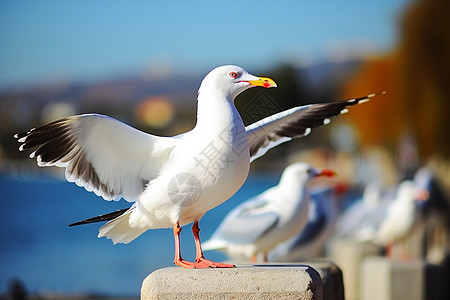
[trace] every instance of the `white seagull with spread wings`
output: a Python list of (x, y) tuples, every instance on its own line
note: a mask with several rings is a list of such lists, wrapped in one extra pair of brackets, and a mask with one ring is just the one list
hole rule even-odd
[[(36, 158), (39, 166), (54, 166), (66, 168), (65, 173), (67, 180), (92, 191), (106, 200), (117, 200), (121, 198), (134, 203), (130, 208), (94, 218), (81, 223), (109, 220), (99, 231), (99, 237), (107, 237), (115, 243), (129, 243), (148, 229), (173, 227), (175, 240), (175, 264), (187, 268), (228, 267), (232, 265), (213, 262), (204, 258), (201, 247), (198, 222), (206, 212), (227, 200), (239, 189), (247, 178), (250, 162), (264, 154), (269, 149), (284, 142), (309, 134), (312, 128), (329, 123), (329, 118), (347, 111), (346, 107), (367, 101), (376, 94), (350, 100), (297, 107), (275, 114), (246, 127), (243, 122), (234, 104), (235, 97), (249, 88), (257, 86), (268, 88), (277, 86), (272, 79), (253, 76), (239, 66), (226, 65), (212, 70), (202, 81), (198, 94), (197, 123), (191, 131), (172, 137), (155, 136), (138, 130), (107, 116), (96, 114), (86, 114), (68, 117), (14, 136), (21, 144), (20, 151), (32, 149), (31, 158)], [(179, 241), (181, 226), (191, 223), (196, 245), (196, 262), (182, 260)]]

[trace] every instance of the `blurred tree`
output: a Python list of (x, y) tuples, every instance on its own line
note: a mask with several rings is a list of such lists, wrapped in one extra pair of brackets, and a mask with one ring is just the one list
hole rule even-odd
[(344, 89), (344, 97), (350, 97), (385, 90), (389, 93), (385, 96), (375, 99), (374, 104), (360, 107), (358, 114), (352, 114), (347, 117), (360, 126), (363, 147), (378, 144), (388, 144), (396, 147), (406, 136), (412, 136), (416, 139), (421, 156), (439, 155), (450, 156), (450, 141), (448, 132), (447, 115), (450, 111), (450, 25), (448, 21), (449, 2), (445, 0), (421, 0), (412, 4), (406, 12), (400, 22), (400, 42), (398, 48), (394, 53), (381, 57), (368, 60), (354, 77), (349, 80)]
[(351, 114), (347, 114), (342, 120), (347, 119), (357, 126), (360, 132), (361, 142), (362, 146), (373, 146), (381, 144), (394, 146), (399, 135), (407, 131), (407, 127), (405, 117), (402, 111), (402, 104), (397, 99), (396, 80), (392, 69), (395, 69), (396, 59), (392, 56), (384, 56), (386, 57), (371, 58), (367, 60), (356, 74), (344, 85), (342, 98), (347, 98), (362, 96), (374, 92), (380, 92), (384, 90), (388, 92), (386, 95), (375, 98), (372, 103), (353, 108)]
[(409, 118), (409, 122), (417, 136), (422, 154), (427, 155), (435, 154), (450, 155), (450, 140), (448, 131), (448, 114), (450, 110), (450, 26), (447, 15), (450, 10), (450, 2), (446, 0), (421, 0), (414, 3), (401, 20), (402, 41), (399, 47), (399, 59), (400, 99), (406, 103), (405, 110)]

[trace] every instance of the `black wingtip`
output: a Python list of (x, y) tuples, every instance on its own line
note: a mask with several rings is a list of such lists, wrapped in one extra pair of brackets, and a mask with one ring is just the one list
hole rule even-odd
[(386, 93), (386, 91), (381, 91), (383, 92), (378, 92), (369, 94), (363, 97), (355, 98), (347, 100), (348, 105), (362, 104), (368, 102), (374, 97), (378, 96), (379, 95), (385, 95)]
[(379, 95), (384, 95), (388, 92), (384, 91), (381, 91), (383, 92), (378, 92), (367, 95), (367, 98), (371, 98)]
[(76, 222), (68, 225), (68, 227), (72, 227), (85, 224), (88, 224), (87, 220), (83, 220), (83, 221)]
[(129, 208), (124, 208), (126, 209), (121, 209), (113, 212), (101, 215), (84, 220), (73, 223), (68, 225), (70, 227), (87, 224), (105, 221), (108, 221), (114, 219), (129, 210)]

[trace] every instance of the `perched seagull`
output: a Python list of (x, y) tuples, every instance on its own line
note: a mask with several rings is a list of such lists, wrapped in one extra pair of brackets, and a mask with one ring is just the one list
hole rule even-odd
[(419, 187), (428, 191), (429, 197), (427, 201), (425, 202), (423, 210), (427, 218), (440, 219), (438, 220), (444, 223), (446, 228), (450, 228), (450, 200), (446, 194), (438, 179), (431, 169), (427, 167), (421, 167), (416, 173), (413, 180)]
[[(19, 151), (32, 149), (31, 158), (36, 158), (38, 166), (55, 166), (65, 168), (66, 179), (108, 200), (117, 200), (121, 198), (134, 203), (130, 208), (99, 217), (99, 220), (111, 220), (99, 229), (99, 237), (107, 237), (115, 243), (128, 243), (149, 229), (173, 227), (175, 242), (175, 264), (187, 268), (228, 267), (234, 266), (213, 262), (204, 258), (199, 237), (199, 221), (206, 212), (230, 198), (242, 185), (247, 178), (250, 162), (259, 157), (271, 148), (284, 142), (309, 134), (312, 128), (329, 123), (329, 118), (347, 112), (347, 107), (368, 101), (374, 94), (350, 100), (296, 107), (270, 116), (246, 127), (243, 122), (234, 104), (235, 97), (249, 88), (258, 86), (268, 88), (277, 86), (272, 79), (254, 76), (238, 66), (226, 65), (212, 70), (203, 80), (198, 92), (197, 123), (191, 131), (172, 137), (161, 137), (142, 132), (107, 116), (96, 114), (84, 114), (65, 118), (14, 136), (21, 145)], [(196, 245), (196, 262), (189, 262), (182, 259), (179, 242), (181, 226), (191, 223)]]
[(335, 176), (334, 172), (328, 169), (319, 171), (305, 163), (296, 163), (287, 167), (283, 172), (279, 184), (244, 202), (229, 212), (210, 239), (204, 243), (204, 250), (217, 250), (226, 252), (231, 257), (249, 259), (255, 263), (258, 254), (263, 254), (264, 261), (267, 261), (267, 255), (275, 246), (299, 233), (305, 226), (308, 220), (310, 198), (306, 185), (312, 179), (319, 176)]
[(387, 197), (387, 194), (383, 186), (377, 182), (370, 182), (365, 188), (362, 197), (354, 202), (353, 204), (342, 213), (337, 221), (334, 236), (340, 238), (352, 238), (359, 242), (365, 242), (372, 239), (375, 233), (386, 213), (388, 205), (391, 201), (391, 197)]
[(328, 237), (332, 234), (339, 212), (337, 200), (341, 193), (340, 186), (322, 186), (314, 188), (310, 191), (310, 199), (311, 199), (308, 219), (305, 227), (296, 235), (286, 241), (279, 244), (269, 253), (268, 257), (270, 261), (296, 261), (318, 257), (324, 247)]
[(420, 225), (423, 217), (418, 204), (416, 202), (419, 200), (426, 200), (428, 197), (428, 193), (426, 190), (419, 188), (413, 181), (405, 180), (398, 187), (396, 197), (393, 202), (389, 206), (385, 218), (380, 225), (373, 239), (373, 243), (387, 247), (387, 255), (391, 256), (392, 246), (398, 242), (404, 242), (407, 237)]
[(425, 221), (425, 252), (427, 261), (437, 264), (441, 263), (445, 260), (448, 250), (447, 239), (450, 229), (450, 200), (444, 188), (433, 170), (428, 167), (421, 167), (416, 173), (413, 180), (419, 187), (425, 189), (429, 195), (428, 199), (421, 208)]

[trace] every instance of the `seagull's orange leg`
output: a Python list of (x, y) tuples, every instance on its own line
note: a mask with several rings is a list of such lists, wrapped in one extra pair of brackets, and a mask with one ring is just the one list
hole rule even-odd
[(192, 231), (194, 236), (196, 248), (196, 264), (195, 268), (232, 268), (236, 266), (234, 265), (215, 262), (212, 261), (204, 258), (203, 252), (201, 246), (201, 242), (199, 237), (199, 233), (200, 229), (198, 224), (198, 220), (197, 220), (193, 222)]
[(174, 264), (186, 268), (195, 268), (195, 263), (183, 260), (181, 255), (180, 242), (180, 233), (182, 229), (181, 228), (178, 221), (174, 225), (173, 229), (175, 242), (175, 255)]
[[(250, 262), (255, 263), (259, 262), (258, 261), (258, 255), (257, 253), (250, 255)], [(268, 261), (268, 257), (267, 253), (262, 253), (263, 258), (263, 262), (267, 263)]]
[(174, 264), (175, 264), (184, 268), (194, 269), (195, 268), (215, 268), (236, 267), (233, 265), (231, 265), (213, 262), (204, 258), (199, 238), (199, 234), (198, 234), (200, 230), (198, 226), (198, 221), (195, 221), (193, 225), (193, 232), (195, 240), (196, 248), (196, 262), (191, 262), (183, 260), (181, 255), (180, 238), (181, 226), (180, 228), (179, 222), (175, 222), (173, 230), (174, 231), (175, 247), (175, 255)]

